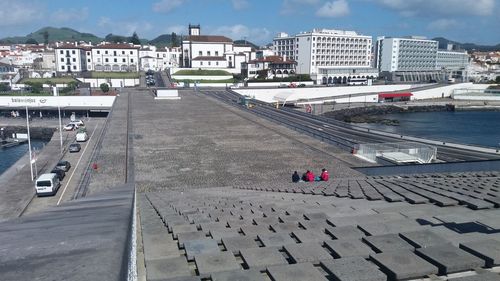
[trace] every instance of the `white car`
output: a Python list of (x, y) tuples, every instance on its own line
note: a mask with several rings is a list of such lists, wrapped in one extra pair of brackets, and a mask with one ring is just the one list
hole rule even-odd
[(84, 122), (81, 120), (75, 120), (77, 121), (72, 121), (68, 124), (73, 124), (77, 126), (78, 127), (76, 128), (81, 127), (85, 126)]
[(78, 128), (77, 127), (75, 124), (73, 124), (71, 123), (66, 125), (62, 128), (66, 131), (72, 131)]

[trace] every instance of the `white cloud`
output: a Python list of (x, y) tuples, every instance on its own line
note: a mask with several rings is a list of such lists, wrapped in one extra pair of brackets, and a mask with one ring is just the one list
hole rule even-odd
[(345, 0), (335, 0), (337, 1), (328, 2), (330, 1), (325, 2), (323, 6), (321, 8), (317, 10), (316, 15), (320, 17), (340, 17), (348, 15), (350, 12), (349, 3)]
[(101, 17), (98, 22), (98, 26), (102, 28), (107, 33), (111, 33), (116, 35), (129, 36), (133, 34), (133, 32), (137, 32), (140, 38), (144, 38), (146, 33), (150, 32), (153, 28), (153, 25), (151, 23), (144, 21), (116, 21), (111, 19), (107, 17)]
[(457, 20), (451, 19), (438, 19), (440, 20), (436, 20), (429, 23), (427, 27), (429, 30), (433, 30), (442, 31), (448, 30), (459, 27), (461, 26), (459, 22)]
[(264, 28), (251, 28), (241, 24), (230, 26), (221, 26), (216, 28), (212, 30), (211, 34), (222, 35), (228, 37), (235, 40), (245, 39), (253, 43), (258, 44), (269, 43), (272, 39), (272, 33), (268, 29)]
[(320, 3), (320, 0), (284, 0), (282, 6), (280, 13), (283, 14), (291, 14), (301, 9), (301, 7), (306, 6), (314, 6)]
[(28, 0), (0, 0), (0, 7), (2, 7), (0, 10), (0, 26), (12, 26), (24, 24), (34, 22), (42, 18), (43, 13), (43, 9), (37, 2)]
[(86, 7), (79, 9), (71, 8), (73, 9), (60, 9), (56, 11), (52, 14), (50, 18), (53, 22), (60, 23), (72, 22), (79, 21), (83, 21), (87, 19), (89, 15), (89, 9)]
[(249, 2), (246, 0), (231, 0), (233, 7), (236, 10), (242, 10), (246, 9), (249, 5)]
[(185, 3), (186, 0), (160, 0), (160, 1), (153, 3), (153, 11), (161, 13), (167, 13), (175, 9)]
[(432, 15), (451, 15), (455, 16), (459, 15), (488, 16), (494, 14), (495, 4), (495, 0), (373, 0), (379, 4), (400, 12), (403, 15), (408, 16), (425, 15), (423, 16)]

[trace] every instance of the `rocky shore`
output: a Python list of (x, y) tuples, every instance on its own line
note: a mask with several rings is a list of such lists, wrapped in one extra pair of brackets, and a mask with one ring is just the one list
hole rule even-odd
[(361, 107), (345, 109), (324, 113), (323, 116), (337, 120), (350, 123), (377, 123), (395, 126), (399, 125), (399, 121), (394, 119), (389, 119), (384, 116), (388, 114), (403, 113), (424, 112), (447, 111), (455, 110), (453, 106), (445, 105), (412, 106), (405, 106), (384, 105), (380, 106)]

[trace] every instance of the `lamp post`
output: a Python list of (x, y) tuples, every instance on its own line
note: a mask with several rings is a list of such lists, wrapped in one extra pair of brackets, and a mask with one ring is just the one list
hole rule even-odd
[(57, 88), (55, 85), (53, 88), (53, 92), (54, 96), (57, 96), (58, 106), (59, 127), (60, 145), (60, 149), (62, 155), (63, 153), (63, 144), (62, 127), (61, 111), (60, 104), (60, 98), (58, 94)]
[(32, 153), (30, 137), (29, 119), (29, 114), (28, 107), (26, 104), (26, 118), (27, 130), (27, 134), (29, 150), (29, 160), (31, 176), (31, 181), (33, 181), (33, 174), (32, 157)]

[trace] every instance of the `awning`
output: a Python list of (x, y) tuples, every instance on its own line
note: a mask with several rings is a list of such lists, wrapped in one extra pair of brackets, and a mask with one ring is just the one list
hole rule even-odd
[(393, 98), (410, 97), (414, 95), (411, 93), (380, 93), (379, 96), (379, 98)]

